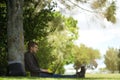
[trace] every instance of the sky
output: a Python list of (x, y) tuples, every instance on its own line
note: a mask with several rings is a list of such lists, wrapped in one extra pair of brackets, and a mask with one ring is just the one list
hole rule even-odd
[[(120, 19), (117, 20), (119, 21), (115, 24), (111, 24), (110, 22), (106, 22), (106, 21), (102, 24), (105, 24), (105, 28), (104, 29), (103, 25), (92, 22), (91, 23), (87, 22), (87, 21), (82, 22), (84, 21), (79, 21), (79, 20), (78, 18), (79, 33), (79, 37), (77, 41), (76, 40), (76, 44), (84, 44), (89, 47), (92, 47), (94, 49), (98, 49), (100, 51), (102, 58), (99, 60), (97, 60), (98, 64), (98, 68), (102, 68), (105, 67), (104, 60), (103, 56), (105, 55), (106, 51), (110, 47), (119, 49), (120, 47)], [(88, 17), (85, 14), (81, 17)], [(91, 18), (82, 18), (84, 19), (88, 19), (89, 22), (89, 20)], [(76, 18), (77, 14), (75, 17), (77, 20), (77, 16)]]
[[(117, 22), (114, 24), (110, 22), (107, 21), (104, 17), (91, 13), (87, 12), (78, 13), (73, 15), (74, 19), (78, 20), (79, 33), (79, 37), (77, 41), (76, 40), (76, 44), (84, 44), (89, 47), (91, 47), (95, 49), (98, 49), (100, 51), (102, 58), (99, 60), (97, 60), (98, 64), (98, 68), (102, 68), (105, 67), (104, 60), (103, 56), (104, 56), (109, 47), (115, 48), (119, 49), (120, 47), (120, 6), (118, 4), (120, 1), (118, 0), (117, 1), (119, 1), (119, 2), (117, 2), (117, 8), (116, 14)], [(79, 10), (77, 11), (79, 12)]]
[[(99, 68), (103, 68), (105, 67), (104, 60), (103, 56), (104, 56), (109, 47), (115, 48), (119, 49), (120, 47), (120, 5), (119, 7), (120, 0), (116, 0), (117, 2), (117, 9), (116, 14), (117, 22), (114, 24), (108, 21), (101, 15), (100, 15), (86, 11), (76, 7), (73, 11), (67, 12), (65, 12), (65, 15), (69, 15), (71, 16), (78, 21), (77, 27), (78, 25), (79, 29), (79, 36), (78, 40), (75, 41), (75, 44), (80, 45), (80, 44), (84, 44), (89, 47), (92, 47), (94, 49), (98, 49), (100, 51), (102, 58), (99, 60), (95, 60), (98, 62), (98, 66), (97, 71)], [(88, 6), (90, 5), (79, 4), (79, 6), (88, 10), (90, 10)], [(69, 67), (72, 66), (71, 64)], [(108, 0), (110, 1), (112, 0)]]

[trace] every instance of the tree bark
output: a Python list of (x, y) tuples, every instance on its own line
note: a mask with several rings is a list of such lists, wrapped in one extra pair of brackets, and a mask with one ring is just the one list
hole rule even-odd
[(21, 63), (24, 70), (24, 42), (23, 27), (23, 4), (24, 0), (7, 0), (7, 8), (8, 16), (7, 14), (8, 20), (7, 28), (8, 42), (7, 40), (8, 44), (8, 64), (17, 63)]

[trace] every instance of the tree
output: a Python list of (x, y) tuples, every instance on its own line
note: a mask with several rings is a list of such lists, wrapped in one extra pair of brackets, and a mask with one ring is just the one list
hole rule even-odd
[[(21, 0), (7, 0), (7, 11), (8, 15), (7, 13), (8, 18), (7, 29), (7, 34), (8, 50), (8, 63), (9, 65), (15, 63), (20, 63), (21, 65), (20, 69), (19, 67), (18, 70), (19, 70), (23, 69), (23, 72), (25, 72), (24, 70), (24, 55), (23, 57), (24, 53), (23, 55), (24, 51), (24, 42), (23, 27), (23, 2), (25, 1)], [(17, 75), (20, 73), (16, 74), (13, 72), (13, 74), (11, 73), (9, 74), (13, 75)], [(14, 66), (16, 66), (15, 64)]]
[[(56, 26), (52, 27), (50, 25), (50, 30), (48, 27), (47, 22), (51, 20), (52, 20), (52, 16), (51, 11), (52, 11), (52, 7), (48, 5), (47, 8), (43, 9), (40, 9), (40, 11), (36, 11), (38, 8), (39, 7), (37, 3), (33, 1), (28, 1), (28, 4), (25, 0), (25, 4), (29, 5), (27, 6), (25, 5), (23, 9), (24, 9), (24, 24), (25, 28), (24, 26), (25, 34), (25, 43), (29, 41), (30, 40), (42, 40), (42, 38), (48, 36), (48, 33), (53, 32), (56, 28)], [(19, 12), (17, 13), (11, 14), (10, 15), (10, 11), (12, 13), (11, 9), (7, 9), (9, 10), (8, 13), (9, 13), (8, 16), (9, 16), (8, 19), (9, 20), (8, 23), (9, 24), (8, 29), (8, 37), (9, 35), (7, 42), (8, 40), (8, 45), (9, 45), (8, 49), (9, 53), (9, 63), (16, 62), (20, 62), (20, 63), (22, 62), (23, 54), (22, 54), (24, 50), (19, 48), (23, 48), (24, 47), (20, 47), (18, 46), (23, 46), (23, 42), (21, 45), (16, 45), (19, 41), (23, 41), (24, 40), (22, 34), (23, 36), (23, 29), (21, 28), (24, 28), (20, 26), (23, 26), (21, 25), (22, 21), (22, 16), (23, 15), (19, 14), (20, 11), (15, 10), (17, 11), (14, 12)], [(15, 8), (13, 7), (16, 7), (16, 9), (21, 10), (21, 6), (19, 4), (19, 0), (18, 2), (14, 2), (12, 7), (14, 11)], [(13, 34), (9, 31), (13, 30)], [(12, 19), (13, 17), (13, 22), (9, 19)], [(70, 21), (71, 20), (72, 22), (72, 18), (67, 21)], [(15, 41), (13, 37), (17, 38), (16, 39)], [(75, 31), (72, 29), (71, 27), (71, 31)], [(22, 40), (19, 40), (19, 38), (20, 36), (21, 37), (20, 39)], [(31, 5), (32, 3), (34, 6), (34, 7)], [(14, 21), (18, 21), (18, 23), (16, 22)], [(31, 24), (29, 23), (31, 20)], [(16, 51), (14, 54), (14, 50)], [(18, 27), (19, 24), (20, 27)], [(19, 50), (19, 51), (17, 50), (18, 48)], [(12, 3), (11, 0), (10, 2)], [(7, 7), (10, 8), (11, 8), (11, 7)], [(14, 19), (19, 19), (17, 20)], [(61, 25), (59, 28), (60, 29)], [(77, 26), (72, 26), (75, 27)], [(9, 4), (8, 6), (10, 6)], [(69, 24), (68, 22), (67, 24)], [(19, 31), (20, 29), (20, 33)], [(13, 54), (12, 52), (13, 50)], [(40, 1), (39, 2), (40, 4)], [(14, 5), (15, 4), (17, 5)], [(17, 16), (14, 16), (15, 15)], [(70, 25), (69, 26), (70, 28)], [(17, 34), (18, 33), (20, 34)], [(19, 52), (20, 51), (22, 52)]]
[(80, 47), (76, 46), (73, 48), (74, 52), (74, 66), (76, 70), (77, 71), (78, 71), (82, 65), (87, 66), (88, 65), (92, 68), (94, 67), (92, 66), (97, 67), (97, 63), (96, 63), (95, 59), (99, 59), (100, 58), (100, 54), (98, 50), (87, 47), (83, 44), (81, 44)]
[[(54, 16), (52, 20), (49, 22), (48, 23), (48, 27), (47, 29), (49, 32), (52, 28), (52, 32), (50, 32), (47, 36), (42, 38), (41, 40), (40, 38), (40, 51), (38, 55), (40, 59), (39, 59), (40, 64), (42, 64), (41, 66), (45, 68), (49, 68), (51, 71), (55, 71), (55, 69), (57, 73), (64, 73), (64, 67), (63, 67), (66, 63), (70, 63), (71, 61), (71, 56), (72, 58), (71, 54), (72, 56), (71, 48), (73, 44), (73, 40), (77, 39), (77, 25), (76, 27), (77, 21), (75, 20), (71, 17), (67, 17), (63, 16), (60, 12), (53, 12), (53, 16)], [(45, 61), (40, 61), (43, 60)], [(47, 60), (47, 64), (46, 62)]]
[[(1, 60), (0, 59), (1, 63), (1, 66), (5, 68), (6, 70), (7, 59), (7, 55), (6, 57), (7, 48), (8, 50), (8, 54), (9, 64), (19, 62), (23, 64), (24, 64), (23, 61), (24, 44), (23, 27), (23, 13), (22, 9), (26, 9), (25, 10), (30, 12), (29, 9), (32, 5), (31, 6), (30, 4), (35, 1), (30, 0), (26, 1), (25, 0), (25, 4), (29, 5), (24, 8), (23, 7), (23, 0), (21, 1), (14, 1), (16, 2), (9, 0), (8, 1), (2, 0), (4, 1), (0, 1), (0, 8), (1, 12), (0, 16), (2, 21), (0, 21), (1, 22), (0, 26), (1, 25), (0, 43), (1, 44), (0, 47), (1, 56), (0, 54)], [(46, 22), (51, 19), (49, 14), (47, 17), (46, 20), (45, 20), (46, 15), (42, 16), (43, 13), (48, 14), (50, 13), (51, 10), (45, 9), (46, 10), (41, 10), (41, 13), (39, 14), (39, 12), (35, 11), (39, 8), (39, 4), (35, 2), (34, 5), (37, 6), (33, 9), (35, 10), (34, 13), (36, 12), (36, 15), (34, 19), (37, 19), (38, 15), (38, 14), (41, 15), (44, 21), (41, 23), (44, 23), (44, 24), (41, 24), (42, 27), (43, 29), (45, 25), (46, 26), (45, 23), (45, 21), (47, 21)], [(37, 29), (41, 31), (43, 31), (38, 33), (42, 34), (42, 38), (45, 34), (46, 35), (45, 31), (41, 30), (38, 28), (36, 28), (36, 32), (38, 30)], [(31, 40), (31, 38), (30, 37), (26, 37), (26, 35), (25, 33), (25, 41), (27, 42), (27, 40)], [(36, 34), (36, 33), (37, 32), (32, 33), (35, 34), (36, 35), (34, 38), (34, 36), (32, 36), (32, 39), (34, 39), (39, 36), (37, 35)], [(27, 17), (30, 13), (26, 15), (25, 18), (27, 21)], [(7, 10), (6, 12), (6, 3), (8, 4), (7, 7), (8, 12)], [(7, 18), (5, 17), (8, 17), (8, 25), (6, 24), (7, 22)], [(7, 41), (8, 43), (8, 48), (7, 46)], [(41, 3), (41, 0), (38, 1)], [(8, 16), (5, 15), (8, 13)], [(27, 28), (28, 29), (29, 29), (31, 28), (28, 26), (29, 28)], [(25, 27), (25, 32), (26, 33), (26, 29)], [(4, 70), (3, 68), (0, 69)], [(43, 7), (40, 8), (43, 9)], [(34, 18), (30, 19), (33, 20), (33, 19)], [(8, 40), (7, 37), (7, 35), (8, 36)], [(3, 73), (2, 70), (1, 72)], [(49, 19), (48, 18), (49, 15)], [(24, 22), (26, 22), (25, 20)], [(27, 23), (29, 24), (29, 22)], [(38, 25), (37, 23), (36, 25)], [(44, 25), (43, 27), (42, 25), (43, 25)], [(8, 32), (8, 35), (7, 34)]]
[[(24, 61), (23, 63), (24, 57), (23, 55), (24, 51), (24, 37), (23, 33), (25, 31), (25, 43), (26, 43), (31, 40), (37, 40), (39, 36), (40, 37), (43, 37), (47, 35), (46, 26), (47, 28), (46, 22), (48, 22), (51, 18), (49, 13), (52, 11), (49, 9), (43, 9), (43, 7), (41, 7), (40, 11), (35, 11), (39, 8), (41, 1), (42, 0), (38, 0), (39, 3), (34, 2), (36, 1), (31, 0), (25, 1), (25, 4), (23, 8), (23, 0), (21, 1), (14, 1), (8, 0), (7, 3), (8, 1), (7, 5), (8, 7), (7, 11), (8, 9), (8, 25), (7, 29), (8, 33), (7, 36), (8, 34), (8, 52), (9, 56), (8, 54), (9, 63), (12, 64), (10, 63), (15, 63), (17, 62), (22, 63), (22, 64), (24, 68)], [(24, 31), (23, 30), (23, 23), (24, 25)], [(34, 9), (33, 6), (31, 4), (35, 5), (34, 6)], [(24, 12), (24, 17), (23, 14), (23, 10)], [(31, 20), (31, 24), (29, 23)], [(39, 22), (40, 20), (41, 22), (41, 23)], [(24, 23), (23, 22), (24, 19)], [(30, 32), (30, 36), (29, 34)]]
[[(5, 22), (7, 21), (4, 14), (2, 15), (0, 14), (2, 22), (2, 26), (0, 30), (4, 33), (2, 33), (0, 35), (2, 34), (2, 36), (0, 36), (1, 39), (0, 38), (1, 42), (0, 43), (2, 44), (0, 48), (2, 51), (0, 52), (3, 52), (7, 50), (6, 47), (7, 47), (6, 44), (8, 40), (8, 47), (9, 61), (17, 62), (18, 61), (22, 62), (23, 58), (23, 54), (22, 54), (24, 50), (23, 51), (24, 45), (23, 31), (22, 18), (23, 18), (22, 15), (23, 12), (22, 11), (21, 4), (23, 7), (23, 0), (19, 2), (20, 1), (7, 0), (7, 4), (8, 2), (13, 3), (13, 5), (8, 5), (10, 4), (6, 5), (8, 6), (9, 9), (7, 9), (9, 13), (8, 16), (8, 26), (6, 26)], [(44, 1), (38, 0), (25, 0), (24, 3), (25, 4), (23, 10), (24, 8), (24, 22), (25, 28), (24, 26), (25, 34), (25, 43), (29, 40), (38, 39), (40, 35), (41, 36), (40, 39), (42, 39), (44, 37), (48, 36), (49, 33), (55, 30), (56, 30), (55, 26), (51, 28), (48, 29), (48, 25), (45, 24), (50, 21), (53, 17), (52, 13), (51, 13), (53, 10), (53, 6), (56, 6), (54, 2), (53, 1), (53, 5), (51, 5), (51, 0)], [(111, 12), (111, 8), (113, 10), (112, 14), (110, 14), (110, 16), (114, 14), (115, 12), (115, 8), (117, 8), (113, 5), (116, 5), (113, 2), (112, 7), (107, 10), (108, 12), (104, 14), (107, 15), (107, 13)], [(68, 27), (66, 28), (70, 30), (68, 31), (75, 33), (73, 34), (77, 34), (75, 30), (75, 28)], [(72, 20), (72, 18), (69, 18), (66, 22), (65, 24), (69, 26), (69, 22), (70, 24)], [(75, 1), (79, 1), (83, 3), (88, 3), (86, 2), (90, 0), (77, 0)], [(5, 5), (5, 0), (1, 0), (2, 6)], [(1, 13), (3, 13), (6, 11), (1, 8)], [(28, 35), (31, 37), (26, 36), (29, 34), (30, 31), (32, 35)], [(6, 41), (7, 34), (6, 36), (8, 30), (8, 38)], [(114, 20), (114, 17), (109, 19), (111, 20), (110, 21), (112, 20), (110, 19)], [(66, 2), (66, 0), (61, 0), (64, 2), (62, 3)], [(15, 12), (13, 14), (9, 14), (13, 12), (11, 11)], [(37, 21), (41, 21), (41, 22), (39, 23), (37, 23)], [(75, 25), (75, 23), (74, 23), (70, 25)], [(13, 33), (12, 35), (11, 31), (12, 29)], [(4, 52), (5, 56), (6, 58), (6, 54)], [(12, 7), (14, 9), (12, 9), (10, 8)], [(72, 41), (73, 39), (69, 40)], [(16, 10), (16, 11), (14, 10), (15, 8)], [(108, 18), (110, 17), (108, 16), (107, 16)], [(62, 28), (61, 26), (60, 30)], [(73, 36), (72, 33), (71, 36)], [(20, 27), (17, 26), (19, 25)], [(72, 44), (71, 41), (70, 43)], [(64, 49), (63, 51), (65, 52)], [(99, 0), (101, 1), (103, 0)], [(31, 25), (30, 23), (31, 21)], [(42, 22), (42, 24), (40, 23)], [(69, 46), (68, 44), (67, 46)], [(69, 1), (70, 3), (70, 0)], [(15, 4), (17, 5), (14, 5)], [(41, 26), (38, 26), (39, 25)], [(35, 35), (37, 36), (34, 36)], [(75, 39), (75, 36), (74, 37)]]
[(118, 61), (117, 52), (118, 54), (117, 49), (111, 48), (109, 48), (106, 52), (106, 54), (104, 56), (105, 60), (104, 63), (106, 64), (106, 68), (112, 72), (113, 73), (117, 70), (118, 66)]
[(120, 50), (119, 48), (118, 55), (118, 70), (120, 74)]

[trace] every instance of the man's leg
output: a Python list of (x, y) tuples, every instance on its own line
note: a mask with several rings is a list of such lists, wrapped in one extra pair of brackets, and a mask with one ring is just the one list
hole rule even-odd
[(53, 78), (77, 78), (77, 76), (75, 75), (62, 75), (58, 74), (46, 73), (40, 73), (40, 77)]
[(51, 73), (41, 72), (40, 75), (40, 77), (52, 77), (54, 75)]
[(75, 75), (62, 75), (63, 78), (77, 78), (77, 76)]

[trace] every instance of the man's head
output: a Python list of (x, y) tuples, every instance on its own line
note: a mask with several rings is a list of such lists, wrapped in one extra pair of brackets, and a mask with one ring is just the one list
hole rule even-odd
[(28, 45), (28, 50), (33, 53), (36, 53), (38, 50), (38, 44), (37, 43), (32, 41), (33, 42), (29, 42)]

